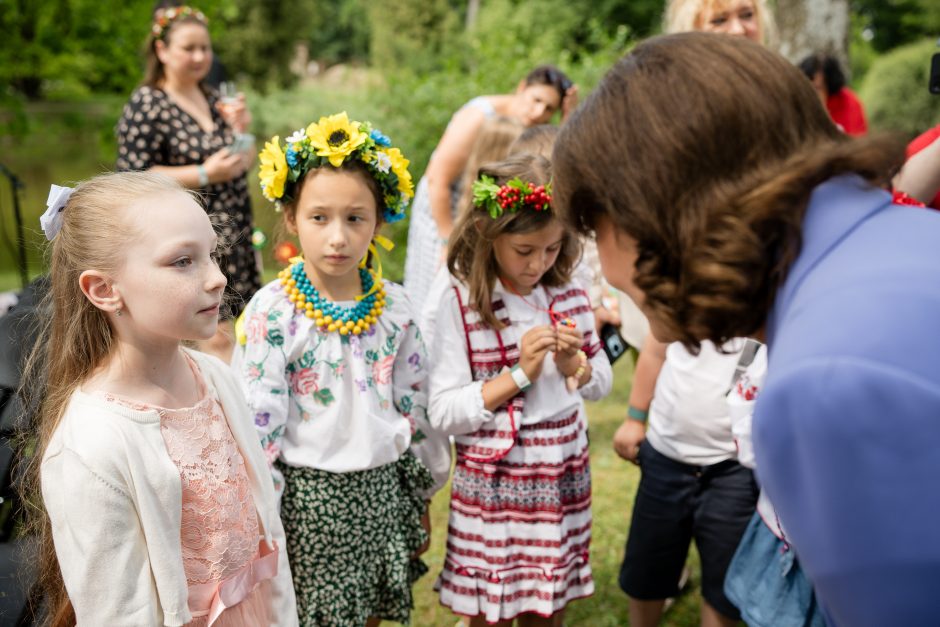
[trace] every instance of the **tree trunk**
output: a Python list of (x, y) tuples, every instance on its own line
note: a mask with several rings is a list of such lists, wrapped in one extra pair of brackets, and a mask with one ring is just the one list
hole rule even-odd
[(468, 2), (465, 27), (468, 31), (473, 29), (478, 13), (480, 6), (480, 0), (469, 0)]
[(777, 0), (775, 14), (779, 35), (779, 52), (793, 63), (798, 63), (810, 54), (826, 53), (836, 56), (848, 76), (848, 61), (847, 52), (849, 29), (849, 0)]

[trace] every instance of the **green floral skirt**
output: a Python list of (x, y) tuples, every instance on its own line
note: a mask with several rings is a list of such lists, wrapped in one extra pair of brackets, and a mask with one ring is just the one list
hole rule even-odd
[(412, 584), (429, 569), (421, 560), (412, 556), (429, 537), (419, 521), (427, 508), (419, 490), (428, 490), (433, 483), (430, 471), (408, 450), (398, 461), (375, 469), (345, 473), (332, 473), (315, 469), (293, 467), (277, 462), (286, 480), (281, 512), (296, 595), (300, 625), (304, 627), (362, 627), (370, 616), (408, 624), (413, 606)]

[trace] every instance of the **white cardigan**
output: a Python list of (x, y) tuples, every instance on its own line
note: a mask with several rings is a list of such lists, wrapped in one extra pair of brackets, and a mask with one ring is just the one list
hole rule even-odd
[[(178, 469), (168, 454), (161, 433), (159, 415), (154, 411), (135, 411), (76, 390), (45, 452), (41, 468), (42, 495), (51, 520), (54, 543), (66, 587), (80, 626), (180, 626), (192, 620), (188, 607), (188, 588), (182, 560), (180, 539), (182, 491)], [(214, 357), (188, 350), (200, 368), (210, 394), (217, 394), (247, 469), (260, 522), (266, 541), (280, 546), (278, 574), (271, 586), (270, 613), (277, 625), (298, 625), (298, 620), (282, 525), (277, 509), (271, 476), (244, 400), (228, 366)]]

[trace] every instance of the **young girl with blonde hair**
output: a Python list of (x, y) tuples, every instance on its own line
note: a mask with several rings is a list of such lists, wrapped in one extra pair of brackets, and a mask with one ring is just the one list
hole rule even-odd
[(197, 199), (169, 177), (152, 172), (101, 175), (72, 189), (53, 187), (42, 226), (52, 243), (49, 315), (41, 344), (30, 361), (27, 390), (38, 384), (34, 433), (38, 435), (31, 473), (34, 484), (41, 484), (42, 506), (33, 511), (40, 536), (40, 565), (50, 624), (121, 625), (295, 625), (294, 597), (274, 490), (242, 396), (227, 366), (215, 358), (183, 348), (182, 340), (203, 340), (215, 334), (225, 279), (214, 260), (218, 238)]
[(580, 254), (577, 237), (560, 225), (551, 206), (549, 161), (527, 153), (484, 167), (474, 189), (475, 206), (458, 221), (447, 258), (456, 286), (446, 293), (438, 313), (436, 334), (432, 347), (431, 422), (439, 430), (456, 438), (457, 462), (452, 489), (447, 551), (440, 581), (441, 603), (470, 618), (470, 625), (510, 625), (517, 616), (524, 625), (559, 625), (568, 602), (592, 594), (594, 587), (588, 557), (591, 534), (590, 481), (584, 399), (596, 400), (610, 392), (611, 368), (596, 336), (589, 299), (581, 288), (571, 283), (570, 274)]
[(383, 279), (377, 249), (389, 243), (377, 233), (383, 224), (403, 218), (413, 191), (407, 160), (386, 136), (368, 124), (349, 120), (345, 112), (323, 118), (281, 141), (276, 135), (260, 154), (262, 192), (283, 211), (285, 225), (299, 238), (303, 256), (257, 293), (245, 311), (245, 344), (237, 358), (239, 375), (282, 496), (281, 506), (302, 625), (376, 625), (380, 619), (408, 623), (413, 605), (411, 585), (427, 568), (416, 556), (427, 546), (429, 527), (426, 500), (446, 482), (451, 463), (448, 439), (433, 432), (427, 422), (427, 355), (404, 288)]

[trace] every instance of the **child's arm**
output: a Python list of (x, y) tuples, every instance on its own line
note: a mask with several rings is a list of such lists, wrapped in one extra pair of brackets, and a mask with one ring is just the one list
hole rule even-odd
[[(487, 381), (474, 381), (469, 364), (463, 324), (454, 290), (448, 290), (439, 308), (431, 355), (429, 420), (435, 429), (446, 435), (460, 435), (474, 432), (494, 417), (493, 410), (517, 394), (520, 390), (509, 371)], [(522, 355), (520, 364), (530, 381), (535, 381), (541, 370), (541, 364), (548, 349), (554, 346), (554, 336), (548, 326), (530, 330), (522, 340)]]
[(288, 336), (282, 327), (290, 312), (275, 307), (268, 309), (262, 292), (253, 299), (245, 313), (245, 332), (247, 340), (237, 362), (236, 374), (272, 473), (278, 499), (283, 489), (283, 476), (272, 464), (280, 456), (281, 444), (289, 413), (290, 391), (287, 375), (288, 350), (286, 346)]
[[(629, 401), (630, 413), (641, 415), (648, 413), (654, 394), (656, 382), (665, 360), (667, 345), (655, 339), (652, 334), (648, 334), (645, 340), (637, 362)], [(635, 463), (640, 443), (645, 439), (646, 419), (641, 420), (628, 415), (615, 434), (613, 444), (614, 448), (618, 455), (624, 459)]]
[(448, 437), (432, 428), (427, 416), (428, 394), (428, 382), (427, 353), (417, 324), (412, 321), (404, 330), (404, 337), (395, 358), (392, 376), (395, 408), (412, 424), (411, 449), (431, 472), (434, 479), (434, 488), (424, 496), (429, 497), (445, 484), (449, 476), (451, 459), (451, 449)]
[[(165, 624), (153, 602), (159, 591), (155, 591), (147, 543), (142, 531), (138, 512), (130, 495), (120, 486), (90, 469), (76, 452), (65, 449), (43, 461), (41, 475), (43, 502), (50, 519), (57, 556), (63, 579), (79, 625), (148, 625)], [(168, 624), (183, 624), (190, 620), (190, 615), (164, 616)]]

